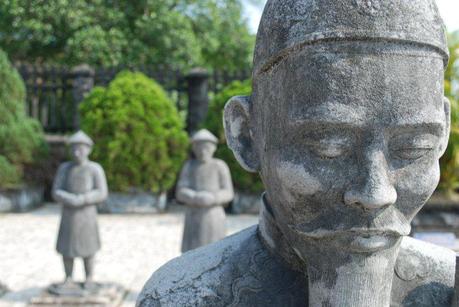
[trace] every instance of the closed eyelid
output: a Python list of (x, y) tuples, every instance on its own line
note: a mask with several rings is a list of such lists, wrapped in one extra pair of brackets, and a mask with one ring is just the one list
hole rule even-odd
[(403, 147), (408, 148), (409, 146), (413, 146), (413, 148), (426, 147), (431, 147), (435, 145), (439, 140), (439, 137), (435, 135), (431, 134), (423, 134), (421, 135), (405, 135), (399, 136), (391, 140), (391, 142), (394, 146), (399, 147)]

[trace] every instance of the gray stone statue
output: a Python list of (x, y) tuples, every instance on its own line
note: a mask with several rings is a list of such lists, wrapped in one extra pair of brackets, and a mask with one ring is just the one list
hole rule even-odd
[(443, 23), (433, 0), (347, 0), (268, 0), (260, 25), (255, 51), (252, 96), (235, 97), (226, 104), (224, 119), (227, 141), (241, 165), (249, 171), (259, 172), (266, 188), (259, 224), (209, 246), (195, 250), (171, 261), (154, 273), (138, 298), (138, 306), (245, 306), (386, 307), (390, 306), (451, 307), (455, 281), (455, 252), (410, 238), (410, 222), (434, 191), (439, 181), (439, 159), (447, 147), (450, 122), (450, 103), (443, 95), (443, 74), (449, 58)]
[(218, 241), (226, 236), (225, 217), (223, 206), (227, 204), (233, 199), (234, 195), (230, 172), (225, 162), (213, 157), (217, 144), (217, 138), (207, 130), (203, 129), (194, 134), (191, 139), (192, 143), (192, 148), (195, 158), (186, 162), (181, 172), (176, 191), (176, 199), (187, 206), (182, 244), (182, 253), (204, 245)]
[(80, 131), (69, 138), (70, 151), (74, 161), (63, 163), (59, 168), (53, 185), (52, 194), (55, 201), (62, 204), (62, 214), (57, 243), (57, 250), (63, 257), (66, 279), (65, 283), (72, 283), (72, 276), (74, 259), (78, 257), (83, 258), (87, 285), (91, 283), (93, 278), (94, 256), (100, 248), (100, 243), (97, 219), (97, 205), (105, 200), (108, 195), (108, 190), (104, 171), (100, 165), (87, 159), (94, 143), (84, 132)]

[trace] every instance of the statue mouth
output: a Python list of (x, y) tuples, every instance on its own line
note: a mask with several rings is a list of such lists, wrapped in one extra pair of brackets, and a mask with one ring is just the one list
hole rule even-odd
[(290, 229), (294, 231), (298, 236), (306, 240), (322, 241), (325, 245), (327, 241), (340, 242), (340, 246), (350, 251), (363, 253), (374, 252), (389, 248), (395, 245), (401, 237), (408, 235), (410, 231), (409, 226), (407, 229), (403, 230), (388, 228), (353, 228), (345, 230), (330, 230), (318, 229), (311, 231), (307, 231), (301, 230), (296, 227), (289, 225)]

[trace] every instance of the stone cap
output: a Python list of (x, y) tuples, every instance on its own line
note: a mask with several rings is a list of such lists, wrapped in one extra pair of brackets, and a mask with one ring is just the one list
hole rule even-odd
[(290, 52), (300, 49), (305, 46), (321, 42), (340, 41), (376, 41), (389, 42), (409, 45), (414, 48), (422, 46), (437, 51), (447, 65), (449, 56), (444, 25), (434, 0), (306, 0), (269, 0), (264, 11), (259, 28), (255, 50), (254, 69), (254, 76), (267, 70), (287, 56)]
[(206, 129), (202, 129), (193, 134), (193, 135), (191, 138), (191, 142), (193, 143), (203, 141), (207, 141), (216, 144), (218, 143), (218, 140), (216, 136)]
[(85, 144), (91, 147), (95, 144), (94, 143), (90, 137), (85, 133), (81, 130), (80, 130), (71, 136), (69, 138), (67, 142), (69, 144)]

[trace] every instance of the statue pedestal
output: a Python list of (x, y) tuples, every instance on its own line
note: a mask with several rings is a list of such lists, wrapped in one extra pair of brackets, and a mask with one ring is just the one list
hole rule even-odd
[(0, 297), (7, 293), (8, 292), (8, 288), (3, 284), (0, 282)]
[(73, 307), (79, 306), (92, 307), (111, 307), (120, 306), (127, 292), (122, 286), (110, 283), (95, 283), (85, 287), (83, 283), (69, 283), (67, 284), (53, 284), (46, 289), (37, 297), (31, 300), (28, 306), (43, 307), (59, 306), (66, 307), (64, 306)]

